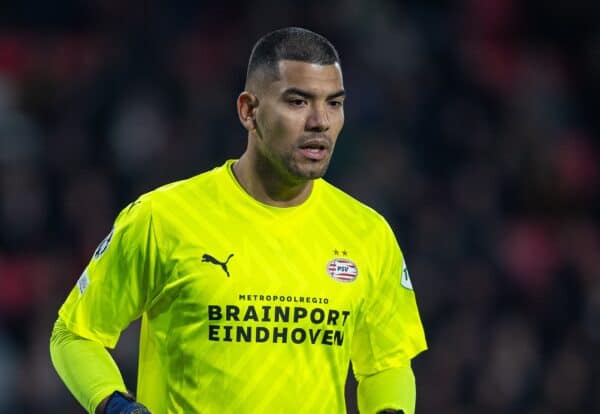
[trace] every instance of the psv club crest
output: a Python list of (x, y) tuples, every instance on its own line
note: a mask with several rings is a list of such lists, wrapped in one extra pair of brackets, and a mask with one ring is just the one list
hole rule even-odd
[(354, 281), (358, 276), (358, 269), (356, 265), (352, 260), (345, 258), (334, 258), (328, 262), (326, 269), (331, 278), (339, 282), (345, 283), (349, 283)]

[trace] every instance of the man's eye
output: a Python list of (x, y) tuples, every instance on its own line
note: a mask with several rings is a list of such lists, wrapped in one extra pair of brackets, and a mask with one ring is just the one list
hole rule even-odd
[(330, 101), (329, 104), (334, 107), (341, 107), (343, 106), (343, 102), (341, 101)]
[(291, 99), (288, 101), (291, 105), (296, 106), (301, 106), (305, 104), (306, 102), (305, 100), (301, 99)]

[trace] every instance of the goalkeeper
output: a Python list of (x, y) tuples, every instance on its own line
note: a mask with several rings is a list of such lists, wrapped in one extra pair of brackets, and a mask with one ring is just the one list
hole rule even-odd
[[(255, 44), (250, 57), (244, 90), (236, 100), (240, 122), (247, 131), (247, 149), (240, 157), (197, 176), (148, 192), (120, 212), (109, 235), (100, 244), (60, 310), (49, 344), (55, 369), (76, 398), (89, 413), (107, 414), (122, 413), (345, 413), (344, 385), (350, 360), (358, 383), (358, 405), (361, 413), (413, 413), (415, 408), (415, 381), (410, 361), (427, 347), (408, 270), (394, 234), (384, 218), (323, 179), (344, 121), (345, 92), (338, 53), (327, 39), (302, 28), (286, 28), (266, 34)], [(106, 348), (115, 348), (121, 332), (138, 317), (142, 319), (136, 399), (129, 394), (118, 369)]]

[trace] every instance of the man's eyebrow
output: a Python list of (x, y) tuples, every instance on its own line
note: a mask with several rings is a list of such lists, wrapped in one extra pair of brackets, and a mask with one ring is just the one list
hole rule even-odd
[(327, 99), (331, 99), (339, 97), (345, 97), (345, 92), (343, 89), (327, 96)]
[[(315, 95), (307, 91), (298, 88), (292, 87), (283, 91), (283, 95), (297, 95), (307, 99), (311, 99), (315, 97)], [(329, 95), (328, 95), (326, 99), (331, 99), (339, 97), (345, 96), (345, 92), (342, 88), (341, 90), (335, 92)]]

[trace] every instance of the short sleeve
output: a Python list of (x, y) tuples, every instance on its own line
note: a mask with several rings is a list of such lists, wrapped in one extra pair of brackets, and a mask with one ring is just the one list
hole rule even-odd
[(140, 317), (159, 290), (165, 273), (156, 235), (156, 230), (151, 207), (151, 200), (142, 198), (134, 202), (120, 212), (109, 235), (99, 244), (90, 261), (59, 311), (59, 315), (70, 330), (80, 336), (97, 341), (110, 348), (114, 348), (122, 331), (134, 320)]
[(426, 340), (417, 305), (415, 295), (401, 250), (390, 227), (382, 218), (382, 225), (374, 234), (374, 239), (370, 241), (376, 258), (373, 263), (371, 291), (368, 296), (365, 310), (357, 325), (352, 347), (352, 361), (355, 374), (358, 380), (385, 370), (409, 365), (411, 359), (427, 348)]

